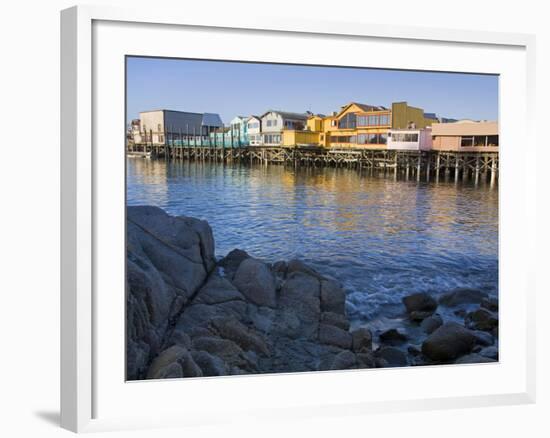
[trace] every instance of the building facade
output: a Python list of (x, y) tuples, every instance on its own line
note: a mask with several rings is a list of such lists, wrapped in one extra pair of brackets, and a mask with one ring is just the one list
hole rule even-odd
[(247, 120), (247, 129), (248, 141), (250, 146), (261, 146), (261, 117), (252, 115)]
[(235, 145), (239, 147), (242, 146), (249, 146), (248, 129), (248, 117), (241, 116), (237, 116), (230, 121), (231, 136), (233, 137)]
[(155, 110), (142, 112), (141, 111), (139, 121), (139, 131), (134, 132), (134, 141), (136, 144), (145, 143), (156, 145), (175, 144), (180, 143), (184, 144), (203, 143), (207, 143), (209, 138), (210, 133), (224, 126), (219, 115), (214, 113), (197, 113), (169, 110)]
[(296, 113), (281, 111), (270, 110), (261, 116), (261, 144), (264, 146), (282, 146), (283, 130), (303, 130), (306, 126), (307, 120), (311, 114), (305, 113)]
[(498, 123), (493, 121), (485, 121), (479, 122), (466, 120), (450, 123), (440, 123), (432, 125), (433, 144), (432, 149), (442, 151), (484, 152), (498, 152), (499, 148), (499, 144)]
[[(341, 107), (340, 111), (329, 116), (312, 115), (308, 118), (305, 130), (295, 130), (285, 129), (283, 133), (283, 146), (287, 147), (298, 146), (316, 146), (337, 149), (388, 149), (388, 134), (391, 129), (403, 129), (422, 130), (438, 120), (436, 115), (432, 113), (426, 115), (422, 109), (410, 106), (405, 102), (399, 102), (393, 103), (391, 109), (380, 106), (352, 102)], [(395, 143), (392, 147), (399, 147)], [(421, 146), (410, 145), (417, 148)]]

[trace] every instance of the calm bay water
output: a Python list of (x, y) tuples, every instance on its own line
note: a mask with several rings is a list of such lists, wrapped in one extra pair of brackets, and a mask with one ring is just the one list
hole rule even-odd
[(245, 166), (211, 163), (167, 162), (130, 157), (127, 161), (127, 205), (157, 205), (171, 214), (192, 216), (207, 220), (213, 229), (218, 258), (235, 248), (243, 249), (253, 256), (270, 262), (300, 258), (324, 274), (338, 279), (345, 286), (348, 296), (347, 310), (354, 326), (367, 322), (380, 328), (396, 325), (402, 317), (401, 297), (415, 292), (424, 291), (440, 293), (459, 287), (472, 287), (486, 290), (496, 295), (498, 286), (498, 188), (483, 182), (476, 186), (469, 182), (440, 181), (428, 183), (395, 179), (391, 173), (385, 176), (345, 169), (297, 169), (280, 166)]

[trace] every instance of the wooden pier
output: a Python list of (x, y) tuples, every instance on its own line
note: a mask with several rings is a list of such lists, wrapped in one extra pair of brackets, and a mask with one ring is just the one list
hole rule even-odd
[(499, 165), (498, 152), (424, 151), (349, 149), (330, 149), (315, 147), (297, 147), (293, 148), (254, 146), (227, 148), (208, 146), (175, 146), (165, 145), (136, 144), (128, 146), (127, 156), (148, 156), (155, 158), (170, 160), (258, 163), (265, 164), (281, 164), (308, 167), (340, 167), (389, 171), (396, 173), (405, 173), (407, 177), (419, 177), (424, 176), (429, 180), (432, 176), (437, 180), (440, 176), (451, 177), (457, 181), (461, 179), (489, 179), (492, 183), (498, 179)]

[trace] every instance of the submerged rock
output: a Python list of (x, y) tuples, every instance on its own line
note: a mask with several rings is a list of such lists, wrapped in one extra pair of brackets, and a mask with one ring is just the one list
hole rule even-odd
[(498, 319), (493, 314), (493, 313), (483, 308), (476, 309), (477, 310), (470, 312), (466, 315), (465, 321), (468, 327), (476, 330), (491, 331), (498, 326)]
[(487, 297), (487, 293), (476, 289), (466, 288), (459, 288), (452, 291), (442, 295), (439, 299), (439, 304), (446, 306), (451, 307), (463, 304), (479, 304)]
[(428, 317), (434, 313), (437, 308), (437, 301), (427, 293), (421, 292), (423, 293), (417, 293), (407, 296), (402, 299), (410, 318), (415, 321), (420, 321)]

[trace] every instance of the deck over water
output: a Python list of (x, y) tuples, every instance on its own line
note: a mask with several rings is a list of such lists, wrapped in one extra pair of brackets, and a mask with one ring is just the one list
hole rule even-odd
[(362, 169), (372, 169), (405, 173), (409, 176), (416, 176), (418, 180), (423, 175), (438, 178), (443, 174), (447, 176), (451, 175), (456, 179), (489, 179), (494, 182), (498, 178), (499, 162), (499, 152), (408, 151), (404, 150), (370, 149), (329, 149), (318, 147), (280, 147), (254, 146), (231, 148), (204, 146), (185, 146), (151, 145), (142, 144), (129, 147), (128, 154), (147, 153), (156, 158), (163, 158), (169, 160), (255, 163), (272, 164), (292, 164), (296, 166), (315, 167), (344, 167)]

